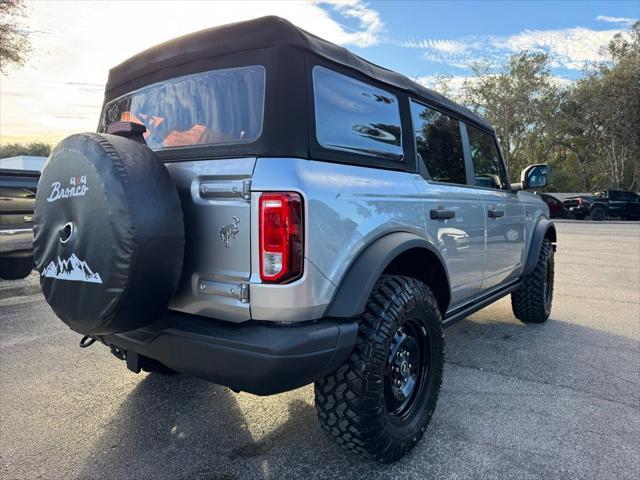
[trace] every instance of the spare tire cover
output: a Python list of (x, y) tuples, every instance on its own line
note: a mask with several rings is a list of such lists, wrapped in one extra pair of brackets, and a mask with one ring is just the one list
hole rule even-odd
[(38, 186), (34, 218), (34, 256), (45, 298), (58, 317), (74, 330), (87, 335), (103, 335), (135, 329), (151, 322), (166, 306), (176, 289), (181, 272), (184, 253), (184, 226), (178, 193), (167, 170), (148, 147), (134, 140), (108, 134), (82, 133), (69, 136), (58, 144), (45, 164)]

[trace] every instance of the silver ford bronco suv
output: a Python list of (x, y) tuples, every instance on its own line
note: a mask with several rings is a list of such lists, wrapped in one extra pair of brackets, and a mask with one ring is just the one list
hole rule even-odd
[(202, 31), (156, 46), (111, 69), (97, 133), (72, 134), (57, 146), (46, 163), (38, 186), (34, 221), (36, 265), (46, 299), (58, 317), (82, 336), (81, 347), (100, 341), (132, 371), (178, 372), (258, 395), (276, 394), (314, 382), (317, 413), (322, 428), (346, 449), (383, 462), (395, 461), (420, 440), (436, 407), (444, 363), (443, 328), (510, 294), (515, 317), (525, 322), (545, 323), (551, 311), (556, 231), (544, 202), (527, 190), (546, 186), (550, 167), (536, 164), (523, 170), (519, 183), (510, 183), (492, 125), (469, 110), (395, 72), (380, 67), (274, 16)]

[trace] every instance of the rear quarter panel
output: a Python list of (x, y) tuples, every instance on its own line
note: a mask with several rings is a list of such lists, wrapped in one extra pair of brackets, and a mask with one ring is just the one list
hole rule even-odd
[[(300, 159), (284, 158), (258, 158), (253, 176), (252, 191), (256, 197), (252, 203), (255, 213), (252, 217), (252, 230), (255, 234), (252, 243), (251, 313), (254, 319), (293, 321), (319, 318), (327, 308), (341, 280), (356, 257), (375, 239), (392, 232), (405, 231), (425, 238), (425, 222), (420, 198), (409, 173)], [(260, 283), (257, 241), (257, 196), (264, 191), (296, 191), (302, 195), (305, 206), (305, 275), (301, 280), (287, 285), (265, 285)], [(308, 308), (288, 308), (304, 302)], [(280, 318), (273, 318), (276, 313)]]

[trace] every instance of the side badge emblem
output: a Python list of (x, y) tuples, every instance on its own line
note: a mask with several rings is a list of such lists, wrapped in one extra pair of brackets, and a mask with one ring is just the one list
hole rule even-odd
[(228, 248), (231, 246), (231, 240), (235, 239), (240, 232), (238, 226), (240, 222), (239, 218), (233, 215), (232, 219), (232, 223), (225, 225), (221, 227), (219, 233), (221, 240), (223, 240), (225, 247)]

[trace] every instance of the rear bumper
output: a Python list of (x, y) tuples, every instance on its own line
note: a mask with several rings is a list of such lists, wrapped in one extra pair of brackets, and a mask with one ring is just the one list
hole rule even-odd
[(136, 363), (138, 354), (152, 358), (179, 372), (227, 386), (235, 390), (264, 395), (274, 394), (300, 387), (318, 379), (333, 371), (347, 359), (355, 344), (358, 329), (357, 320), (331, 319), (327, 318), (311, 323), (284, 326), (250, 322), (239, 324), (233, 324), (176, 312), (167, 312), (163, 317), (149, 326), (137, 330), (103, 337), (104, 342), (126, 351), (129, 366)]
[(7, 254), (17, 252), (31, 251), (33, 248), (33, 230), (30, 228), (4, 228), (0, 228), (0, 254)]

